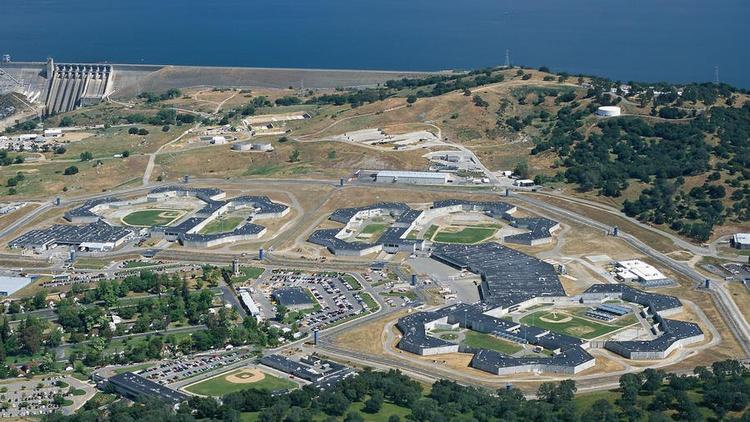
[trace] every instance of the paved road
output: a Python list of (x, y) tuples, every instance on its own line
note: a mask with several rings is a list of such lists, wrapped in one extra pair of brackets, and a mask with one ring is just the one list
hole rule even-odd
[[(714, 278), (711, 283), (711, 287), (708, 291), (721, 311), (722, 315), (745, 353), (744, 359), (750, 357), (750, 326), (724, 286), (724, 281)], [(664, 266), (694, 282), (699, 286), (708, 278), (686, 264), (675, 260), (654, 249), (635, 237), (622, 231), (619, 238), (647, 256)], [(549, 204), (527, 195), (514, 195), (514, 198), (533, 206), (537, 207), (553, 215), (560, 215), (581, 224), (604, 231), (610, 229), (610, 226), (561, 208)]]
[(235, 290), (222, 281), (221, 280), (220, 290), (221, 288), (223, 302), (231, 305), (238, 313), (243, 319), (247, 316), (247, 312), (242, 305), (234, 291)]

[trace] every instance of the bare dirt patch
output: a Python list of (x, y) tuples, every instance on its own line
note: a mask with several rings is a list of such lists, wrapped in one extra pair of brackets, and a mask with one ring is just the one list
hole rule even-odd
[(249, 384), (261, 381), (266, 377), (265, 373), (257, 369), (247, 368), (235, 373), (230, 374), (225, 376), (225, 380), (232, 383), (239, 384)]

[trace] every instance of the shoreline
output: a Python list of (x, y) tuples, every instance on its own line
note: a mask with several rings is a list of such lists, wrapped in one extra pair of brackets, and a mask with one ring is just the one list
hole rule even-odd
[[(468, 70), (447, 69), (443, 70), (406, 70), (384, 69), (330, 68), (279, 67), (232, 66), (204, 65), (162, 64), (146, 64), (106, 62), (83, 62), (55, 61), (56, 64), (75, 64), (98, 65), (109, 65), (120, 69), (145, 70), (158, 70), (164, 68), (191, 69), (234, 70), (268, 71), (320, 72), (378, 74), (419, 74), (423, 75), (456, 73), (467, 72)], [(5, 63), (0, 63), (0, 68), (19, 68), (45, 66), (47, 61), (13, 61)]]

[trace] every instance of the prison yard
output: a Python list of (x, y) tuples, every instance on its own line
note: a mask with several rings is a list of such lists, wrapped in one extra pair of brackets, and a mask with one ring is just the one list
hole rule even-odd
[(133, 212), (122, 218), (123, 223), (131, 226), (148, 227), (168, 225), (177, 219), (184, 215), (184, 212), (166, 209), (152, 209)]
[[(519, 320), (523, 323), (561, 333), (590, 340), (608, 334), (612, 332), (637, 323), (636, 318), (632, 315), (613, 322), (610, 324), (597, 321), (581, 316), (581, 309), (570, 308), (565, 309), (546, 311), (539, 311), (523, 317)], [(583, 308), (584, 312), (587, 308)]]
[[(44, 117), (11, 124), (0, 139), (0, 244), (0, 295), (5, 306), (0, 324), (0, 416), (39, 417), (48, 422), (83, 420), (289, 420), (398, 421), (598, 419), (742, 420), (747, 409), (750, 327), (745, 320), (747, 225), (747, 172), (740, 161), (750, 101), (746, 93), (724, 84), (638, 84), (511, 66), (472, 71), (419, 74), (364, 72), (349, 84), (238, 86), (247, 76), (242, 69), (192, 69), (221, 84), (190, 84), (189, 68), (56, 63), (52, 60), (22, 77), (45, 94), (29, 103)], [(11, 73), (28, 65), (0, 66), (0, 88)]]

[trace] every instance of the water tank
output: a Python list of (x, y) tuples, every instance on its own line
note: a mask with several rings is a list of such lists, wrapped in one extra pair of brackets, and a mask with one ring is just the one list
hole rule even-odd
[(412, 286), (416, 286), (417, 282), (417, 276), (416, 274), (412, 274), (411, 277), (411, 284)]
[(621, 115), (621, 111), (620, 107), (616, 106), (602, 106), (597, 108), (596, 115), (604, 117), (610, 117), (619, 116)]
[(259, 250), (259, 260), (263, 260), (264, 258), (264, 250), (265, 249), (261, 248)]

